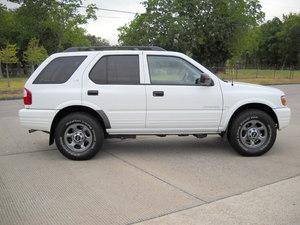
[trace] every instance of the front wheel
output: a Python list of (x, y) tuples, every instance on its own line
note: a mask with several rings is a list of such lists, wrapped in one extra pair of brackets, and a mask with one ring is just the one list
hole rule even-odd
[(229, 142), (236, 151), (240, 154), (246, 156), (258, 156), (263, 154), (270, 150), (274, 143), (276, 139), (277, 132), (276, 125), (272, 118), (262, 110), (250, 110), (244, 111), (237, 115), (230, 126), (228, 132), (228, 138)]
[(104, 133), (102, 128), (96, 118), (85, 113), (78, 113), (80, 112), (70, 114), (60, 120), (56, 127), (54, 136), (56, 144), (60, 152), (66, 157), (73, 160), (86, 160), (91, 158), (97, 154), (101, 147), (103, 143), (104, 137)]

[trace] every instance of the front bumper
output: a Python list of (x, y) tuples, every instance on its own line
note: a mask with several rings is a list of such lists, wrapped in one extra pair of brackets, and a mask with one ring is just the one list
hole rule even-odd
[(52, 122), (57, 112), (57, 110), (46, 110), (28, 109), (23, 109), (19, 110), (19, 117), (21, 125), (22, 126), (29, 129), (37, 130), (46, 131), (50, 132)]
[(278, 121), (279, 125), (278, 123), (278, 128), (281, 129), (282, 129), (288, 126), (290, 121), (291, 113), (291, 112), (290, 108), (286, 107), (282, 108), (278, 108), (274, 109), (274, 111), (277, 117)]

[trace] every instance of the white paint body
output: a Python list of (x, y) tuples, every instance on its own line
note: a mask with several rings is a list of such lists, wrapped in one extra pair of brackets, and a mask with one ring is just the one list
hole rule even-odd
[[(209, 133), (219, 133), (226, 130), (229, 120), (238, 108), (248, 103), (260, 103), (269, 106), (275, 113), (279, 122), (279, 130), (289, 125), (290, 115), (290, 109), (282, 104), (280, 98), (285, 94), (281, 91), (270, 87), (234, 82), (233, 86), (230, 82), (224, 82), (200, 64), (183, 54), (175, 52), (161, 51), (137, 51), (115, 50), (111, 51), (77, 52), (59, 53), (52, 55), (41, 64), (26, 82), (25, 87), (32, 92), (32, 104), (19, 111), (20, 122), (25, 127), (36, 130), (50, 131), (53, 119), (58, 112), (65, 107), (77, 105), (87, 106), (95, 110), (102, 110), (108, 118), (112, 128), (106, 130), (110, 134), (186, 134)], [(176, 56), (184, 59), (211, 77), (214, 82), (214, 86), (157, 85), (151, 85), (148, 72), (147, 55), (163, 55)], [(118, 55), (128, 54), (139, 55), (140, 69), (140, 85), (99, 85), (90, 80), (88, 76), (90, 71), (97, 61), (104, 55)], [(32, 84), (35, 79), (45, 66), (56, 57), (65, 56), (74, 56), (83, 54), (87, 57), (67, 82), (60, 84)], [(87, 90), (98, 90), (99, 96), (87, 96)], [(164, 91), (164, 97), (153, 97), (152, 91)]]

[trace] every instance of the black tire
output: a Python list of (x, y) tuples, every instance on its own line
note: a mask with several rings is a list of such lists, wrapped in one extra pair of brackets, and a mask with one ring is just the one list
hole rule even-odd
[(232, 147), (240, 154), (244, 156), (259, 156), (264, 154), (270, 150), (274, 143), (276, 139), (277, 131), (276, 125), (272, 118), (265, 112), (260, 110), (252, 109), (243, 111), (235, 116), (228, 130), (228, 140)]
[(56, 127), (54, 135), (56, 145), (58, 149), (63, 155), (69, 159), (74, 160), (86, 160), (90, 159), (96, 155), (102, 147), (104, 138), (104, 133), (102, 128), (97, 119), (87, 113), (77, 112), (78, 113), (73, 113), (66, 116), (59, 121)]

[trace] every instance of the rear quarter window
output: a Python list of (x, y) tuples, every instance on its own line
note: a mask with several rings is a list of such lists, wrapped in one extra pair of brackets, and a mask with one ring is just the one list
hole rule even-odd
[(59, 57), (52, 60), (40, 73), (34, 81), (33, 84), (61, 84), (66, 82), (86, 58), (88, 56), (68, 56), (64, 57)]

